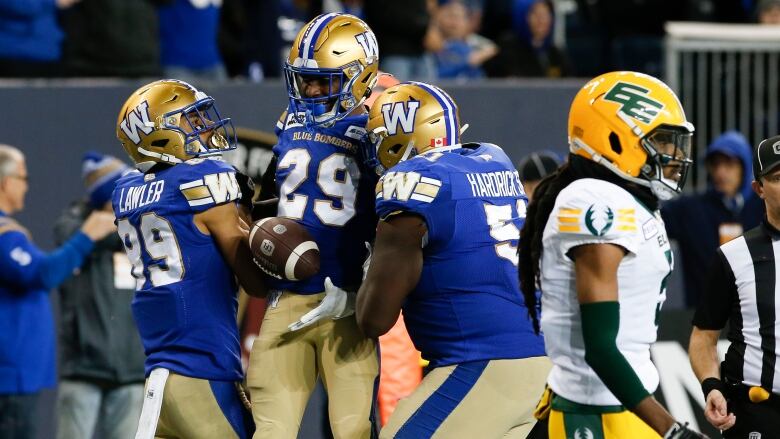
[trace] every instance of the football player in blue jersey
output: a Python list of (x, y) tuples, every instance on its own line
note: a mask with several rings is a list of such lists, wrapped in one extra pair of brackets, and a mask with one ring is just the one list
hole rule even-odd
[(517, 246), (527, 200), (517, 173), (511, 161), (499, 146), (485, 143), (460, 143), (461, 127), (457, 107), (451, 97), (435, 86), (411, 81), (387, 89), (371, 107), (367, 128), (375, 157), (368, 163), (384, 174), (376, 188), (376, 210), (380, 218), (372, 260), (357, 297), (357, 316), (360, 327), (370, 338), (382, 335), (393, 325), (402, 309), (410, 337), (432, 368), (413, 395), (401, 401), (380, 434), (380, 438), (525, 437), (534, 425), (533, 408), (550, 367), (541, 336), (535, 334), (517, 282)]
[(374, 212), (373, 191), (376, 178), (364, 169), (359, 155), (368, 117), (363, 105), (376, 81), (378, 54), (375, 36), (366, 24), (355, 16), (333, 13), (319, 16), (303, 27), (295, 40), (284, 68), (290, 103), (276, 127), (279, 142), (273, 149), (275, 157), (266, 175), (273, 176), (273, 185), (266, 179), (261, 196), (272, 187), (278, 198), (278, 215), (296, 220), (309, 232), (320, 248), (320, 272), (307, 280), (268, 279), (271, 295), (260, 333), (254, 342), (247, 374), (256, 426), (255, 438), (296, 438), (307, 401), (319, 376), (328, 394), (330, 424), (336, 438), (369, 438), (374, 433), (373, 406), (378, 370), (378, 360), (375, 341), (361, 334), (354, 316), (354, 296), (361, 282), (362, 264), (366, 256), (364, 241), (372, 240), (376, 224)]
[(240, 218), (237, 203), (242, 194), (233, 168), (217, 158), (224, 151), (235, 148), (235, 136), (230, 118), (220, 118), (212, 98), (188, 84), (177, 80), (161, 80), (141, 87), (130, 96), (120, 111), (117, 124), (117, 136), (137, 169), (117, 181), (112, 201), (120, 237), (131, 262), (137, 290), (131, 306), (146, 353), (146, 392), (137, 438), (249, 438), (253, 430), (248, 402), (238, 386), (243, 377), (236, 317), (237, 305), (236, 279), (250, 295), (264, 296), (263, 273), (253, 264), (248, 244), (248, 227)]

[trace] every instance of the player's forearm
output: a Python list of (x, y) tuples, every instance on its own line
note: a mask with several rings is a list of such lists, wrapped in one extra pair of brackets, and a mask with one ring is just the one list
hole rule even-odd
[(694, 326), (689, 343), (689, 357), (692, 368), (699, 382), (703, 381), (707, 378), (720, 378), (718, 354), (717, 349), (717, 342), (719, 335), (719, 331), (715, 330), (703, 330)]

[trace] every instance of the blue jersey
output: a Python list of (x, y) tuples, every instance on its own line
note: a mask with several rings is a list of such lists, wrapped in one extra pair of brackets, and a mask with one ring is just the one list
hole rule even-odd
[(237, 307), (237, 286), (232, 272), (219, 250), (212, 236), (204, 234), (194, 225), (193, 216), (219, 204), (236, 202), (241, 196), (232, 166), (220, 161), (195, 159), (152, 173), (131, 172), (118, 181), (113, 194), (113, 207), (117, 220), (118, 232), (133, 266), (132, 273), (136, 280), (136, 293), (131, 306), (147, 356), (145, 367), (147, 377), (153, 368), (163, 367), (181, 375), (197, 378), (217, 380), (240, 380), (242, 376), (239, 341), (236, 319)]
[(217, 36), (219, 25), (221, 2), (186, 0), (176, 0), (159, 7), (158, 17), (160, 25), (159, 29), (161, 45), (161, 65), (166, 66), (171, 66), (195, 69), (204, 69), (221, 65), (222, 61), (217, 42)]
[(320, 271), (314, 276), (304, 281), (269, 280), (271, 288), (303, 294), (324, 292), (324, 279), (329, 276), (334, 284), (342, 288), (356, 291), (362, 279), (362, 264), (367, 254), (364, 242), (372, 242), (375, 233), (374, 194), (375, 179), (365, 167), (359, 154), (367, 120), (367, 115), (350, 116), (338, 121), (332, 127), (307, 129), (299, 122), (303, 117), (302, 112), (297, 119), (293, 114), (284, 113), (277, 126), (278, 144), (272, 149), (278, 160), (275, 178), (279, 198), (278, 215), (293, 219), (303, 225), (318, 245), (320, 253)]
[(403, 305), (405, 323), (416, 347), (434, 367), (479, 360), (524, 358), (544, 355), (543, 337), (534, 334), (518, 283), (517, 250), (520, 229), (523, 225), (527, 200), (517, 173), (510, 160), (499, 147), (489, 144), (469, 144), (449, 152), (429, 152), (400, 163), (385, 173), (377, 187), (376, 209), (381, 219), (400, 212), (414, 213), (424, 218), (428, 231), (423, 251), (424, 261), (420, 280)]

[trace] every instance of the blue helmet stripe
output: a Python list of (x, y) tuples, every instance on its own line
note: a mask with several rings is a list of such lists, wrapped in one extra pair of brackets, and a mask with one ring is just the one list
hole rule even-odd
[(412, 82), (411, 83), (415, 84), (435, 97), (444, 110), (444, 114), (446, 130), (447, 141), (449, 145), (460, 143), (456, 107), (453, 100), (442, 90), (435, 86), (419, 82)]
[(300, 57), (304, 59), (312, 59), (317, 40), (323, 28), (334, 18), (341, 14), (335, 13), (331, 13), (322, 15), (313, 21), (306, 30), (302, 38), (298, 49)]

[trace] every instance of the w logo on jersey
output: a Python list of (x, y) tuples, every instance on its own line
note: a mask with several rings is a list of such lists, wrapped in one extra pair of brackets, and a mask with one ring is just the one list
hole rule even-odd
[(153, 131), (154, 125), (150, 120), (148, 109), (148, 103), (144, 101), (128, 113), (125, 118), (120, 124), (120, 128), (131, 141), (133, 141), (136, 145), (140, 143), (140, 138), (139, 129), (144, 135), (148, 135)]
[(622, 104), (620, 110), (629, 116), (634, 118), (646, 124), (651, 123), (658, 115), (664, 107), (663, 103), (653, 99), (649, 95), (650, 90), (631, 83), (619, 82), (605, 94), (604, 100)]
[(407, 134), (414, 131), (414, 123), (417, 111), (420, 105), (419, 101), (410, 100), (406, 102), (387, 103), (382, 106), (382, 113), (384, 118), (385, 126), (389, 135), (396, 135), (398, 131), (398, 125), (400, 124), (402, 132)]
[(371, 32), (367, 31), (354, 36), (364, 51), (368, 59), (369, 57), (369, 63), (378, 58), (378, 44), (375, 35)]

